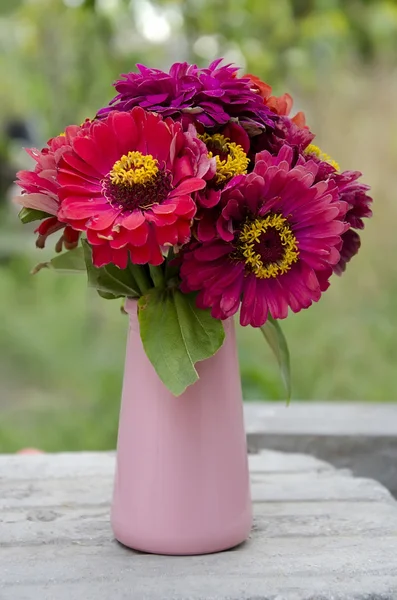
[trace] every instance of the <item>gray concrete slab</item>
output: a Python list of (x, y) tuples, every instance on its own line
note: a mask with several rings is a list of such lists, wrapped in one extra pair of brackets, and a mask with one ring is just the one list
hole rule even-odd
[(284, 402), (248, 402), (244, 404), (246, 426), (249, 448), (255, 452), (263, 448), (286, 452), (296, 452), (313, 455), (338, 467), (351, 469), (355, 475), (378, 480), (385, 485), (397, 498), (397, 403), (321, 402), (294, 402), (287, 407)]
[(128, 550), (114, 541), (109, 523), (109, 505), (114, 465), (114, 453), (85, 453), (32, 456), (0, 456), (0, 600), (335, 600), (397, 600), (397, 504), (385, 488), (375, 481), (353, 478), (348, 471), (339, 471), (312, 457), (274, 452), (249, 457), (254, 503), (254, 526), (250, 540), (238, 548), (228, 552), (203, 557), (166, 557), (146, 555)]
[(265, 402), (244, 402), (246, 432), (250, 434), (255, 433), (291, 433), (305, 435), (328, 435), (351, 436), (355, 435), (372, 437), (387, 436), (397, 437), (397, 403), (384, 403), (334, 402), (293, 401), (288, 406), (283, 402)]

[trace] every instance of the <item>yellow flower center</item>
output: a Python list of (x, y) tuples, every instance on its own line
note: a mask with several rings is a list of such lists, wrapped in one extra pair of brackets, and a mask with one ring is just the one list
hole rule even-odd
[(209, 159), (215, 156), (216, 162), (216, 173), (215, 178), (216, 184), (221, 185), (225, 183), (236, 175), (245, 174), (250, 161), (243, 149), (242, 146), (233, 142), (228, 138), (218, 133), (211, 135), (206, 133), (198, 136), (207, 146)]
[(297, 262), (299, 254), (298, 245), (296, 238), (292, 232), (287, 220), (282, 215), (274, 214), (270, 214), (263, 218), (258, 218), (253, 221), (247, 221), (243, 227), (238, 240), (238, 250), (250, 271), (257, 277), (261, 279), (268, 279), (272, 277), (276, 277), (285, 273), (290, 269), (293, 263)]
[(340, 167), (338, 163), (334, 160), (327, 154), (323, 152), (322, 151), (319, 147), (313, 144), (309, 144), (305, 150), (304, 152), (309, 155), (311, 154), (316, 156), (319, 160), (329, 163), (336, 171), (340, 171)]
[(115, 162), (109, 174), (109, 177), (112, 184), (132, 186), (136, 184), (146, 185), (147, 184), (155, 179), (159, 172), (157, 159), (154, 159), (152, 155), (144, 155), (138, 151), (130, 151), (127, 155), (123, 155), (119, 160)]

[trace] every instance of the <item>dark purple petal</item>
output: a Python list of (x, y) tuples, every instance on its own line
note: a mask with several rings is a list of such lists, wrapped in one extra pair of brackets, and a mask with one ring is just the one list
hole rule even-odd
[(135, 106), (141, 106), (149, 110), (180, 119), (184, 110), (198, 109), (197, 120), (208, 128), (224, 124), (233, 119), (239, 119), (241, 123), (249, 127), (256, 126), (259, 130), (273, 127), (275, 116), (264, 104), (262, 98), (252, 90), (250, 79), (237, 77), (237, 67), (229, 65), (220, 66), (223, 59), (211, 63), (208, 68), (201, 69), (187, 63), (174, 63), (168, 73), (137, 64), (138, 71), (125, 74), (114, 84), (118, 94), (112, 99), (108, 106), (100, 110), (97, 116), (101, 119), (114, 109), (125, 111), (131, 110)]

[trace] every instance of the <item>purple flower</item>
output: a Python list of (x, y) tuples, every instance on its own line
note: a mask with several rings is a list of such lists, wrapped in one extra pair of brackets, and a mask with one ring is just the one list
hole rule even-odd
[(273, 154), (277, 154), (282, 147), (287, 144), (293, 148), (295, 152), (295, 160), (297, 160), (299, 153), (302, 153), (307, 146), (311, 143), (315, 136), (307, 127), (299, 127), (290, 117), (275, 115), (273, 127), (271, 131), (265, 131), (253, 138), (251, 146), (251, 152), (256, 153), (266, 150)]
[(166, 117), (180, 118), (184, 115), (189, 115), (197, 122), (210, 129), (226, 124), (230, 119), (239, 119), (249, 131), (258, 133), (266, 126), (272, 126), (275, 115), (263, 103), (261, 96), (254, 91), (249, 78), (237, 77), (238, 68), (231, 65), (219, 66), (223, 59), (219, 59), (202, 69), (187, 63), (176, 63), (171, 66), (169, 73), (137, 64), (138, 72), (125, 74), (114, 84), (118, 94), (109, 105), (98, 112), (98, 118), (106, 116), (111, 110), (129, 111), (136, 106), (140, 106), (146, 110), (159, 113)]
[(348, 203), (348, 210), (346, 214), (346, 220), (353, 229), (363, 229), (364, 225), (363, 218), (368, 218), (372, 216), (372, 211), (370, 207), (372, 203), (372, 198), (368, 196), (366, 192), (370, 189), (370, 186), (357, 181), (359, 177), (363, 174), (358, 171), (345, 171), (340, 174), (335, 174), (333, 178), (338, 187), (342, 200)]
[(241, 305), (240, 324), (258, 327), (265, 323), (269, 314), (275, 319), (287, 317), (288, 307), (296, 313), (321, 298), (321, 293), (328, 288), (334, 265), (340, 260), (341, 235), (348, 229), (343, 217), (348, 207), (338, 199), (338, 188), (330, 179), (315, 183), (318, 167), (314, 161), (303, 162), (294, 167), (294, 150), (286, 144), (275, 157), (266, 151), (258, 155), (253, 173), (234, 179), (223, 191), (220, 205), (222, 209), (217, 226), (217, 236), (202, 242), (192, 242), (182, 256), (181, 275), (183, 292), (199, 291), (197, 303), (200, 308), (210, 308), (214, 318), (225, 319), (236, 313)]
[(345, 271), (346, 265), (358, 251), (361, 245), (360, 237), (354, 229), (364, 229), (364, 218), (369, 218), (373, 215), (370, 207), (372, 203), (372, 198), (366, 193), (371, 187), (357, 181), (362, 174), (357, 171), (346, 171), (342, 173), (336, 173), (331, 176), (338, 188), (341, 200), (347, 203), (348, 209), (345, 218), (346, 222), (350, 225), (350, 229), (343, 234), (342, 239), (341, 256), (340, 260), (334, 268), (334, 272), (340, 275)]
[(316, 182), (323, 180), (328, 178), (336, 184), (339, 194), (339, 199), (343, 202), (347, 204), (347, 211), (345, 217), (345, 221), (351, 228), (342, 235), (342, 245), (340, 249), (340, 260), (334, 267), (334, 272), (340, 275), (345, 271), (346, 265), (359, 250), (361, 245), (360, 237), (355, 229), (364, 229), (364, 218), (368, 218), (372, 216), (372, 211), (370, 207), (372, 203), (372, 199), (367, 193), (371, 187), (357, 181), (362, 174), (358, 171), (345, 171), (341, 173), (339, 166), (330, 156), (326, 154), (317, 146), (310, 144), (305, 149), (300, 157), (307, 161), (314, 161), (318, 167)]

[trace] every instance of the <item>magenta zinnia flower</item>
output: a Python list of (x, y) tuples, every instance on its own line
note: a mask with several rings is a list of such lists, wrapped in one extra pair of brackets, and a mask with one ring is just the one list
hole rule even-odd
[(219, 237), (203, 243), (191, 242), (183, 254), (181, 268), (182, 292), (199, 291), (196, 304), (203, 308), (210, 307), (214, 318), (225, 319), (235, 314), (241, 305), (240, 321), (242, 325), (262, 326), (270, 314), (274, 319), (286, 318), (289, 306), (295, 313), (310, 306), (328, 286), (333, 266), (338, 263), (341, 237), (346, 228), (343, 218), (347, 206), (338, 200), (338, 189), (330, 180), (314, 183), (318, 166), (312, 161), (292, 167), (294, 151), (288, 146), (284, 146), (275, 158), (266, 151), (258, 155), (254, 171), (239, 178), (235, 186), (232, 180), (222, 195), (221, 204), (223, 208), (221, 218), (225, 225), (218, 228)]
[(302, 156), (305, 160), (314, 160), (318, 166), (318, 172), (316, 176), (316, 182), (325, 179), (329, 177), (337, 186), (339, 194), (339, 199), (347, 204), (348, 208), (345, 217), (345, 221), (351, 227), (342, 236), (342, 246), (340, 250), (341, 257), (339, 262), (334, 268), (334, 272), (340, 275), (345, 271), (346, 265), (359, 250), (361, 245), (360, 237), (355, 229), (364, 229), (364, 218), (368, 218), (372, 216), (372, 211), (370, 207), (372, 203), (372, 199), (367, 193), (371, 187), (358, 181), (359, 177), (363, 174), (358, 171), (345, 171), (341, 173), (338, 163), (325, 153), (317, 146), (311, 144), (306, 147)]
[(127, 111), (138, 105), (144, 109), (177, 119), (186, 113), (194, 116), (195, 121), (209, 128), (217, 127), (225, 124), (232, 118), (237, 118), (249, 128), (262, 128), (267, 125), (272, 126), (274, 116), (271, 110), (264, 105), (262, 97), (253, 91), (250, 79), (237, 77), (238, 68), (231, 65), (220, 66), (222, 58), (210, 64), (208, 68), (201, 69), (187, 63), (174, 63), (168, 73), (138, 64), (139, 73), (129, 72), (114, 84), (118, 94), (110, 103), (110, 106), (100, 110), (98, 116), (103, 117), (113, 109)]
[(358, 182), (358, 178), (362, 175), (361, 172), (345, 171), (340, 174), (338, 173), (333, 176), (333, 179), (337, 185), (340, 195), (340, 199), (347, 203), (348, 209), (345, 218), (346, 222), (350, 225), (350, 229), (342, 235), (342, 241), (341, 256), (340, 260), (334, 268), (334, 272), (340, 275), (345, 271), (346, 265), (359, 250), (361, 243), (360, 237), (354, 229), (364, 229), (364, 218), (369, 218), (373, 215), (370, 207), (372, 203), (372, 199), (367, 193), (370, 188), (368, 185)]
[(43, 220), (35, 231), (38, 235), (36, 245), (42, 249), (49, 235), (57, 231), (64, 230), (62, 235), (56, 246), (56, 251), (61, 251), (63, 246), (69, 249), (77, 246), (80, 233), (58, 220), (57, 215), (59, 207), (57, 169), (60, 159), (65, 151), (70, 150), (73, 139), (86, 129), (88, 121), (80, 127), (72, 125), (66, 128), (64, 134), (60, 135), (49, 140), (46, 147), (41, 150), (34, 148), (27, 150), (28, 154), (37, 162), (33, 171), (26, 170), (17, 172), (17, 183), (23, 190), (22, 194), (14, 198), (15, 202), (23, 207), (37, 210), (53, 216), (49, 216)]
[(197, 210), (192, 194), (205, 186), (205, 179), (214, 163), (208, 158), (206, 145), (196, 137), (194, 128), (184, 133), (181, 124), (146, 111), (138, 107), (129, 112), (112, 111), (104, 120), (94, 122), (84, 137), (74, 139), (72, 150), (64, 153), (59, 168), (59, 176), (61, 205), (57, 216), (60, 220), (71, 225), (74, 229), (86, 232), (88, 241), (93, 247), (93, 262), (98, 267), (111, 263), (123, 268), (127, 267), (129, 256), (133, 263), (158, 265), (163, 261), (162, 246), (183, 244), (189, 240), (191, 221)]

